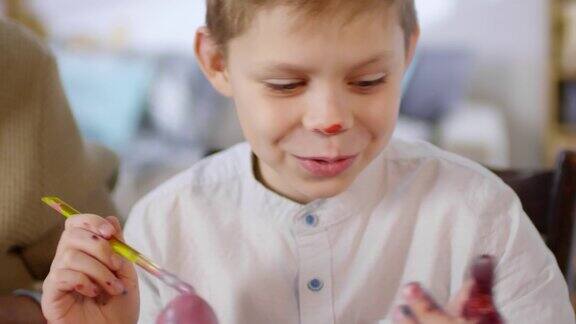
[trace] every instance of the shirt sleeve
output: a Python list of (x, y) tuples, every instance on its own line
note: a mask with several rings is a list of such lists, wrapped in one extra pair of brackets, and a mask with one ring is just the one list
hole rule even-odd
[[(147, 215), (148, 211), (143, 203), (138, 203), (132, 210), (126, 224), (124, 231), (125, 241), (144, 255), (150, 257), (154, 256), (153, 239), (150, 232), (150, 228), (152, 225), (147, 222)], [(136, 270), (138, 275), (139, 293), (140, 299), (138, 323), (156, 323), (156, 316), (161, 312), (161, 302), (157, 280), (140, 268), (138, 266)]]
[(488, 235), (485, 244), (491, 251), (499, 251), (499, 261), (496, 268), (495, 296), (497, 305), (505, 320), (509, 323), (547, 323), (568, 324), (575, 323), (574, 312), (570, 302), (567, 285), (554, 256), (545, 244), (536, 228), (523, 210), (520, 201), (512, 189), (506, 187), (502, 190), (497, 190), (489, 210), (504, 217), (499, 218), (489, 231), (493, 235)]

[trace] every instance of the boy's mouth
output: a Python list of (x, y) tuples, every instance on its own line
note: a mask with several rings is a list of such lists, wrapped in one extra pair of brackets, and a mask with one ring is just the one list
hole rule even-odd
[(302, 168), (312, 175), (318, 177), (331, 177), (336, 176), (342, 173), (346, 170), (353, 164), (356, 159), (358, 155), (347, 155), (349, 156), (325, 157), (305, 157), (295, 156), (299, 163)]

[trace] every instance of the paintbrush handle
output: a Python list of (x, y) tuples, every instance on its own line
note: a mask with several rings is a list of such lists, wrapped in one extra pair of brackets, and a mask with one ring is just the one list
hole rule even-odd
[[(111, 246), (116, 253), (122, 256), (131, 262), (138, 264), (137, 260), (143, 256), (136, 250), (125, 243), (121, 241), (117, 238), (113, 236), (109, 241)], [(81, 213), (77, 210), (57, 197), (43, 197), (41, 200), (46, 204), (57, 211), (64, 216), (68, 218)], [(146, 262), (150, 262), (149, 260), (145, 259)]]

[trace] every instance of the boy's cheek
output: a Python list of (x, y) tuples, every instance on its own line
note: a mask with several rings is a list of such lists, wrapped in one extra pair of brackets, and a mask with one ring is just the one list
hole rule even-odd
[(396, 115), (386, 115), (376, 114), (357, 121), (360, 127), (364, 127), (373, 139), (373, 141), (378, 141), (390, 137), (394, 130), (396, 125)]
[(284, 107), (269, 107), (264, 109), (253, 109), (250, 111), (243, 112), (245, 125), (252, 133), (265, 138), (267, 142), (275, 143), (280, 141), (284, 138), (301, 129), (301, 119), (297, 116), (293, 114), (283, 112)]

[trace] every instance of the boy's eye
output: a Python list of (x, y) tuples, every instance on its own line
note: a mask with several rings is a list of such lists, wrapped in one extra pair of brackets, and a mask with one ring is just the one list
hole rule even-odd
[(364, 80), (356, 81), (358, 82), (353, 82), (352, 84), (361, 88), (369, 88), (385, 82), (387, 78), (387, 74), (383, 73), (379, 73), (373, 75), (367, 76)]
[[(264, 83), (266, 87), (276, 92), (286, 93), (290, 93), (307, 84), (307, 81), (301, 81), (289, 79), (286, 80), (279, 79), (275, 80), (271, 80)], [(362, 89), (367, 89), (373, 87), (386, 81), (387, 77), (387, 73), (376, 73), (378, 74), (369, 75), (359, 81), (349, 83)]]
[(283, 92), (287, 92), (295, 90), (299, 87), (304, 85), (307, 83), (304, 81), (294, 82), (294, 80), (286, 80), (284, 81), (280, 80), (276, 80), (278, 81), (269, 82), (265, 82), (265, 85), (269, 88), (275, 91)]

